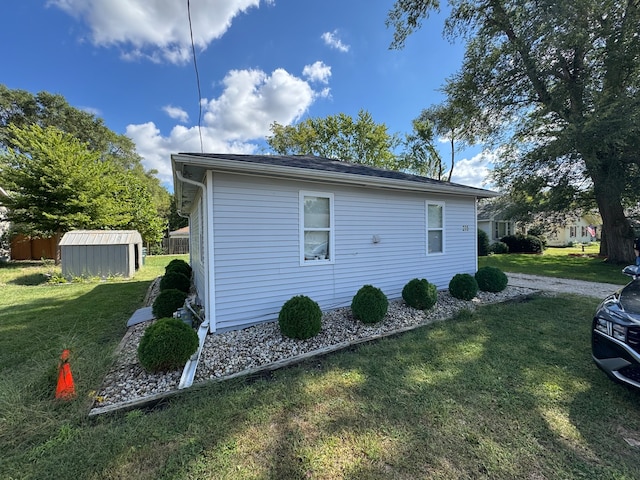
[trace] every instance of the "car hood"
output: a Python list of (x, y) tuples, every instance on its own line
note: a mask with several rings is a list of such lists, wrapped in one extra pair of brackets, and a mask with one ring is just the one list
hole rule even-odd
[(640, 279), (636, 279), (620, 290), (619, 295), (619, 302), (626, 313), (640, 315)]

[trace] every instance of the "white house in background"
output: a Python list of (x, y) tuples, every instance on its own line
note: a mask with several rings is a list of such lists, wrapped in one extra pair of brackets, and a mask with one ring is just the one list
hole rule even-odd
[(567, 219), (562, 225), (558, 224), (553, 226), (546, 235), (547, 243), (548, 246), (565, 246), (574, 243), (588, 243), (600, 239), (601, 233), (601, 218), (597, 215), (585, 215), (585, 216)]
[(177, 210), (190, 217), (190, 258), (197, 295), (205, 310), (205, 323), (211, 332), (224, 332), (276, 319), (283, 304), (295, 295), (308, 295), (325, 310), (349, 305), (360, 286), (371, 284), (383, 290), (389, 298), (400, 298), (403, 286), (414, 277), (425, 278), (442, 290), (456, 273), (474, 273), (477, 269), (477, 237), (476, 204), (478, 199), (496, 196), (492, 191), (313, 156), (273, 156), (181, 153), (171, 155)]
[(8, 240), (5, 236), (9, 230), (10, 224), (6, 219), (7, 208), (3, 204), (3, 197), (8, 197), (8, 195), (4, 189), (0, 186), (0, 261), (7, 261), (9, 258)]
[(478, 229), (483, 230), (488, 236), (491, 244), (496, 242), (505, 236), (516, 234), (516, 222), (508, 218), (505, 214), (506, 208), (502, 203), (496, 202), (487, 201), (479, 203), (477, 220), (478, 224)]

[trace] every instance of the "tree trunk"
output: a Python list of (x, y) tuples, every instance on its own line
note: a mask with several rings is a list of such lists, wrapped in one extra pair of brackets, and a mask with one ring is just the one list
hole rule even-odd
[(603, 192), (596, 186), (596, 199), (603, 222), (602, 235), (601, 254), (607, 255), (607, 261), (611, 263), (628, 264), (634, 263), (635, 259), (635, 255), (633, 251), (633, 230), (628, 220), (624, 214), (620, 199), (616, 199), (612, 192)]

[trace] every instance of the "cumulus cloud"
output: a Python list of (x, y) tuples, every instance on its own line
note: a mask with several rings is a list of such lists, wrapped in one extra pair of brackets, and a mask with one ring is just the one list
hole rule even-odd
[(167, 184), (171, 184), (172, 178), (170, 162), (170, 154), (180, 152), (201, 152), (200, 134), (201, 132), (204, 152), (227, 153), (255, 153), (259, 147), (256, 142), (262, 141), (270, 132), (269, 127), (275, 121), (284, 125), (288, 125), (301, 117), (322, 93), (316, 93), (306, 81), (293, 75), (282, 69), (276, 69), (270, 75), (260, 70), (231, 70), (222, 81), (223, 90), (219, 97), (210, 100), (203, 99), (204, 120), (201, 130), (197, 127), (175, 126), (166, 137), (153, 122), (127, 126), (126, 133), (134, 142), (146, 168), (157, 170), (159, 179)]
[(496, 158), (496, 152), (484, 151), (468, 159), (457, 160), (454, 167), (452, 178), (452, 182), (475, 187), (484, 188), (491, 187), (488, 184), (490, 172)]
[(188, 122), (189, 118), (188, 113), (180, 107), (176, 107), (168, 105), (162, 108), (165, 113), (171, 118), (175, 119), (183, 123)]
[(321, 35), (322, 40), (324, 41), (327, 46), (345, 53), (349, 51), (350, 46), (343, 43), (341, 39), (338, 36), (338, 31), (334, 30), (333, 32), (326, 32)]
[[(56, 7), (87, 24), (91, 31), (90, 35), (92, 43), (99, 46), (120, 46), (123, 50), (123, 58), (130, 59), (146, 58), (155, 62), (184, 63), (190, 59), (190, 35), (186, 2), (171, 0), (49, 0), (48, 5)], [(223, 36), (230, 26), (234, 17), (260, 4), (260, 0), (199, 0), (190, 4), (194, 44), (202, 50), (214, 40)]]
[(331, 75), (331, 67), (326, 65), (321, 61), (317, 61), (311, 65), (306, 65), (303, 69), (303, 75), (311, 81), (327, 84)]

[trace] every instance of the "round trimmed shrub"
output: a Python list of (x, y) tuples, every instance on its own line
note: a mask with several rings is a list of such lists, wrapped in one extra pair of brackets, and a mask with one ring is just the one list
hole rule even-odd
[(478, 256), (487, 256), (489, 253), (490, 241), (487, 233), (481, 229), (477, 229), (477, 242)]
[(426, 310), (434, 306), (437, 300), (437, 290), (435, 285), (430, 283), (425, 279), (414, 278), (405, 285), (402, 291), (402, 297), (406, 304), (415, 309)]
[(194, 330), (179, 319), (173, 318), (161, 318), (148, 327), (144, 333), (137, 350), (139, 363), (148, 371), (153, 372), (171, 371), (181, 368), (198, 349), (199, 341), (197, 334)]
[(542, 253), (543, 249), (543, 244), (539, 237), (531, 235), (516, 234), (503, 237), (501, 241), (507, 245), (510, 253)]
[(183, 260), (179, 259), (173, 259), (165, 268), (165, 273), (172, 271), (181, 273), (190, 278), (192, 273), (192, 267), (188, 263)]
[(499, 241), (492, 243), (490, 247), (490, 252), (494, 254), (505, 254), (509, 252), (509, 248), (507, 244), (503, 242)]
[(488, 292), (499, 292), (505, 289), (508, 283), (508, 278), (499, 268), (491, 266), (486, 266), (481, 268), (476, 272), (475, 277), (479, 289)]
[(284, 304), (279, 313), (278, 321), (281, 332), (284, 336), (301, 340), (310, 338), (318, 334), (321, 328), (322, 311), (317, 303), (307, 296), (299, 295), (290, 299)]
[(187, 296), (186, 292), (176, 289), (167, 289), (160, 292), (154, 301), (152, 307), (152, 312), (155, 318), (172, 317), (174, 312), (176, 312), (184, 303)]
[(478, 284), (474, 276), (465, 273), (463, 274), (456, 274), (451, 280), (449, 284), (449, 292), (453, 297), (464, 300), (470, 300), (474, 298), (478, 291)]
[(360, 320), (364, 323), (375, 323), (381, 321), (387, 313), (389, 303), (385, 294), (378, 288), (371, 285), (366, 285), (361, 287), (352, 299), (351, 308), (354, 317)]
[(176, 271), (167, 271), (160, 281), (159, 287), (160, 291), (171, 289), (177, 289), (186, 293), (188, 293), (190, 288), (191, 282), (190, 278), (183, 274)]

